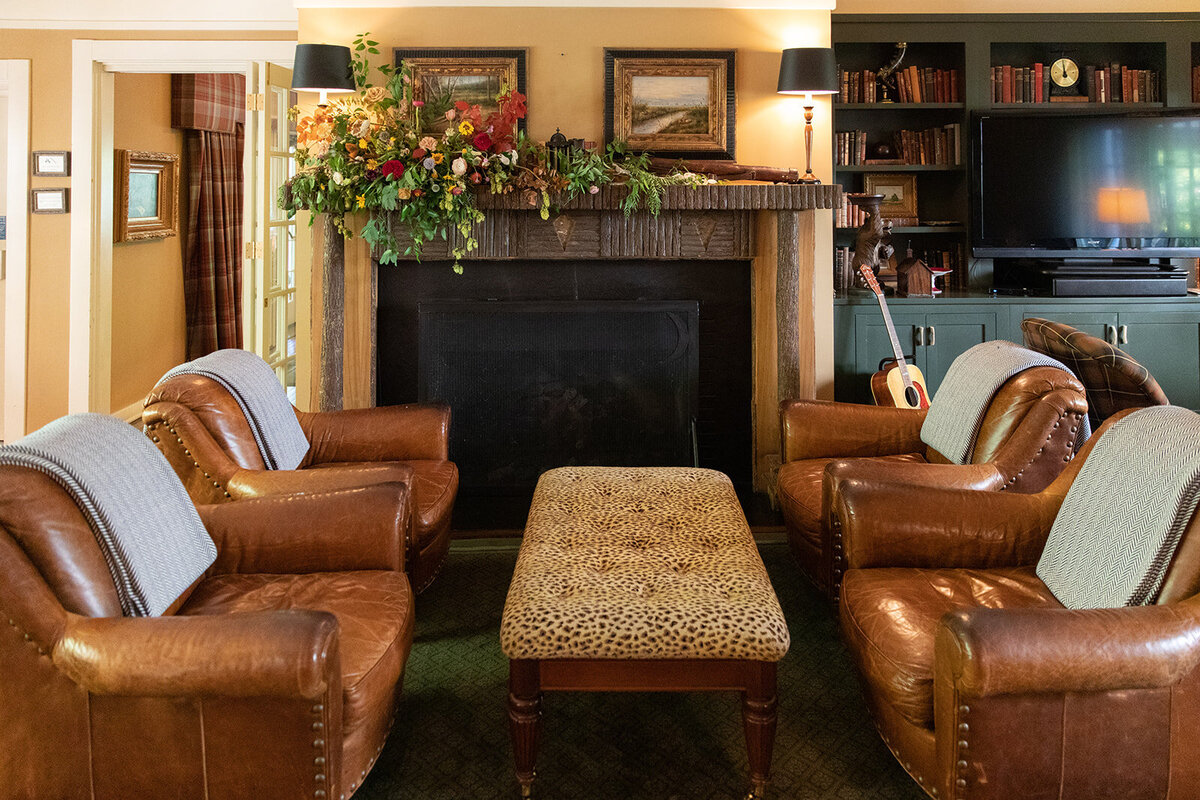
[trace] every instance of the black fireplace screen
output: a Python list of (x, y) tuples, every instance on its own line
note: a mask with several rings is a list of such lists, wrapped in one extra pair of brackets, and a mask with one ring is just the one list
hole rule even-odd
[(449, 455), (459, 465), (462, 489), (478, 494), (527, 492), (543, 470), (566, 465), (692, 465), (696, 461), (694, 424), (698, 401), (698, 303), (649, 301), (611, 302), (436, 301), (419, 303), (419, 399), (447, 402), (453, 409)]

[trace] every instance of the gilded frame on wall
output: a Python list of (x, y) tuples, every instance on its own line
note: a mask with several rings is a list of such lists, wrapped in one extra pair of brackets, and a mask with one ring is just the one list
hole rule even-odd
[[(499, 108), (493, 99), (505, 87), (526, 95), (526, 49), (476, 48), (394, 48), (394, 66), (399, 67), (402, 61), (413, 67), (414, 99), (424, 102), (424, 107), (410, 109), (410, 113), (418, 116), (422, 133), (441, 134), (447, 123), (443, 115), (458, 99), (480, 106), (485, 115)], [(518, 129), (524, 131), (527, 122), (523, 119), (518, 122)]]
[(735, 159), (735, 50), (651, 50), (605, 49), (605, 142), (625, 141), (632, 150), (648, 151), (660, 156), (678, 158)]
[(868, 194), (880, 194), (884, 196), (880, 206), (880, 216), (898, 226), (914, 226), (918, 224), (919, 217), (917, 198), (917, 178), (916, 174), (892, 173), (868, 173), (863, 176), (864, 192)]
[(115, 177), (114, 242), (142, 241), (178, 236), (178, 215), (180, 158), (178, 154), (117, 149)]

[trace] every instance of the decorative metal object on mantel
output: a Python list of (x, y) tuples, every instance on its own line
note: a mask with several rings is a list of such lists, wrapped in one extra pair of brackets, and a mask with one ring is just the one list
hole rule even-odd
[(878, 275), (883, 263), (893, 256), (894, 250), (891, 244), (891, 223), (883, 218), (879, 210), (884, 196), (877, 194), (849, 193), (845, 196), (849, 202), (853, 203), (866, 212), (866, 219), (856, 232), (854, 255), (851, 261), (851, 269), (861, 282), (859, 271), (860, 266), (865, 265)]
[(840, 83), (836, 60), (832, 48), (790, 48), (783, 51), (776, 93), (803, 96), (806, 172), (799, 182), (808, 183), (820, 183), (811, 170), (813, 133), (812, 122), (814, 106), (813, 95), (834, 95), (840, 91)]
[(907, 42), (896, 42), (895, 51), (890, 61), (879, 69), (877, 73), (877, 80), (881, 90), (882, 98), (880, 102), (887, 103), (897, 102), (899, 97), (898, 82), (896, 73), (905, 56), (907, 47)]
[(679, 160), (660, 158), (650, 158), (650, 169), (657, 174), (668, 174), (672, 171), (680, 169), (716, 180), (735, 181), (756, 181), (792, 184), (804, 183), (798, 170), (773, 167), (744, 165), (728, 161), (694, 160)]

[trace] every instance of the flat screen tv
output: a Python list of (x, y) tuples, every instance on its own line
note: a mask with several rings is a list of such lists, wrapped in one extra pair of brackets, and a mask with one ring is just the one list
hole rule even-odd
[(1141, 115), (1062, 115), (1056, 113), (976, 116), (973, 155), (973, 254), (980, 257), (1120, 258), (1125, 257), (1200, 257), (1200, 115), (1183, 111)]

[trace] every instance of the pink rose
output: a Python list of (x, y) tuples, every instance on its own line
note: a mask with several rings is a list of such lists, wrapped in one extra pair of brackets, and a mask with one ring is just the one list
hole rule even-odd
[(416, 100), (415, 100), (411, 102), (413, 106), (419, 108), (424, 106), (425, 105), (424, 101)]
[(445, 118), (450, 121), (453, 121), (456, 113), (454, 109), (450, 109), (445, 112)]

